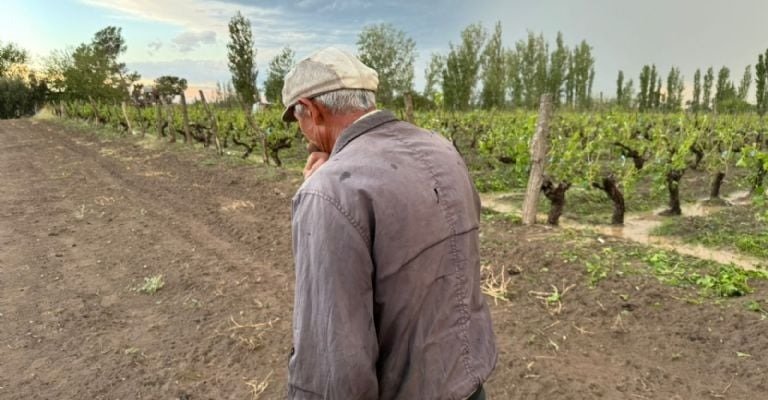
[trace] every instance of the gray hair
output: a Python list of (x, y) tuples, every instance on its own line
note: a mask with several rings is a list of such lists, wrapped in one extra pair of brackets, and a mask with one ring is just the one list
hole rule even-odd
[[(371, 91), (362, 89), (342, 89), (322, 94), (312, 98), (312, 100), (320, 103), (327, 108), (334, 114), (346, 114), (361, 111), (366, 111), (376, 106), (375, 93)], [(304, 106), (300, 103), (295, 105), (294, 112), (295, 115), (303, 115), (305, 111)]]

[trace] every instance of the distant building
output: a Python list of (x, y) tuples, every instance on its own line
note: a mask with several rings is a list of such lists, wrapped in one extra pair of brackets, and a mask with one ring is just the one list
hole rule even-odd
[(257, 102), (253, 104), (252, 109), (252, 114), (256, 114), (264, 110), (266, 110), (274, 106), (274, 103), (269, 102), (266, 98), (264, 94), (260, 94), (260, 98)]

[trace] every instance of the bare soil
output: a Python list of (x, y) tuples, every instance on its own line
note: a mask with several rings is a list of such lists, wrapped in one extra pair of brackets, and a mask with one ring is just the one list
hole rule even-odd
[[(36, 120), (0, 121), (0, 399), (284, 399), (287, 361), (290, 347), (294, 275), (290, 247), (290, 198), (300, 182), (300, 173), (214, 159), (208, 152), (132, 138), (105, 139), (58, 123)], [(523, 227), (501, 218), (484, 218), (482, 230), (483, 261), (487, 273), (502, 274), (508, 282), (507, 300), (490, 299), (500, 354), (497, 367), (486, 387), (491, 399), (758, 399), (768, 394), (768, 322), (764, 313), (747, 310), (746, 303), (768, 303), (768, 284), (754, 282), (754, 293), (739, 299), (700, 299), (693, 289), (664, 286), (648, 274), (611, 275), (590, 288), (583, 258), (568, 258), (572, 249), (600, 254), (607, 245), (622, 251), (624, 242), (542, 227)], [(164, 286), (152, 294), (139, 291), (146, 278), (162, 275)], [(554, 287), (563, 293), (558, 303), (540, 299)]]

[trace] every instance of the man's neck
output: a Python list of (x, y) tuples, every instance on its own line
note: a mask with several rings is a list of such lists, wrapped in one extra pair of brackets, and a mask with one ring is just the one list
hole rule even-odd
[(375, 107), (370, 109), (351, 113), (342, 115), (338, 115), (331, 117), (334, 119), (331, 121), (332, 131), (332, 136), (331, 151), (336, 142), (341, 135), (343, 131), (363, 117), (372, 112), (377, 111)]

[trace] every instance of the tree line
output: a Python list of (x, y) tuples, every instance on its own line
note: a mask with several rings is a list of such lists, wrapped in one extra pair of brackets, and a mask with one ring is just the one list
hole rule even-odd
[[(480, 23), (471, 24), (462, 30), (456, 43), (450, 42), (446, 53), (432, 53), (424, 73), (425, 86), (422, 92), (414, 90), (414, 66), (417, 55), (415, 41), (403, 31), (388, 23), (368, 25), (361, 30), (356, 41), (358, 58), (379, 72), (378, 102), (387, 107), (401, 107), (405, 96), (412, 97), (418, 107), (459, 111), (478, 108), (489, 109), (536, 108), (541, 94), (551, 94), (555, 105), (576, 110), (589, 110), (597, 101), (592, 97), (595, 74), (595, 59), (592, 46), (584, 40), (572, 46), (566, 44), (563, 34), (558, 32), (554, 43), (549, 43), (542, 34), (528, 33), (527, 37), (507, 46), (502, 40), (502, 24), (498, 21), (490, 31)], [(97, 102), (117, 102), (129, 100), (139, 104), (158, 100), (162, 96), (177, 96), (188, 87), (183, 77), (165, 76), (157, 78), (151, 88), (139, 84), (140, 75), (118, 60), (127, 49), (120, 27), (109, 26), (95, 33), (91, 41), (71, 49), (54, 51), (46, 60), (42, 73), (11, 79), (6, 76), (11, 67), (27, 62), (27, 53), (13, 44), (0, 45), (0, 86), (3, 90), (0, 106), (4, 117), (27, 114), (45, 100), (71, 100)], [(643, 66), (636, 82), (626, 77), (623, 71), (618, 72), (615, 98), (602, 102), (619, 108), (643, 111), (741, 112), (754, 110), (762, 114), (768, 107), (768, 51), (760, 55), (754, 69), (748, 66), (738, 84), (732, 80), (730, 69), (722, 66), (716, 77), (712, 66), (703, 72), (699, 68), (694, 75), (691, 101), (684, 101), (685, 81), (679, 68), (673, 67), (664, 78), (654, 64)], [(239, 107), (249, 110), (263, 99), (279, 105), (284, 77), (295, 63), (295, 52), (287, 46), (270, 60), (262, 88), (257, 85), (259, 70), (256, 64), (257, 51), (249, 20), (238, 11), (229, 22), (228, 61), (231, 79), (217, 85), (215, 100), (222, 105)], [(749, 104), (747, 98), (753, 79), (756, 87), (756, 105)]]

